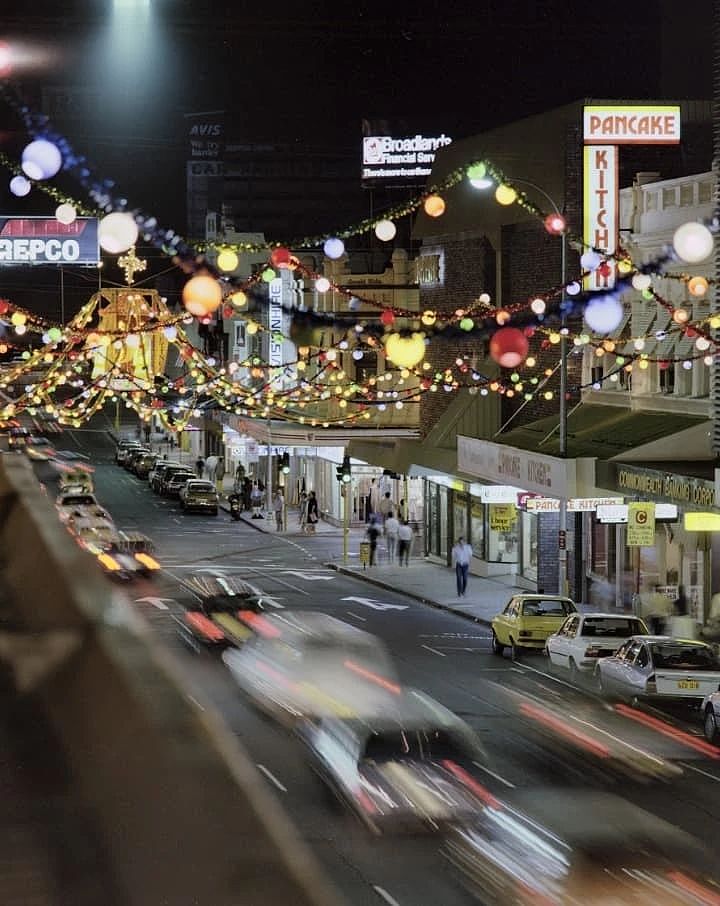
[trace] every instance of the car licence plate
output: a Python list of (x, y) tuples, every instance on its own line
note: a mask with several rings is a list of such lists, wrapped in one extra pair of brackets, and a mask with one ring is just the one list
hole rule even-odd
[(695, 690), (699, 689), (699, 682), (695, 680), (681, 680), (677, 682), (677, 688), (683, 690)]

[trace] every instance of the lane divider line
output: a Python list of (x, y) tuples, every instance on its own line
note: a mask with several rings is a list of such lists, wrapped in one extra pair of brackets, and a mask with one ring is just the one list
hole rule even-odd
[(271, 783), (277, 788), (283, 792), (287, 793), (287, 789), (273, 774), (269, 769), (262, 764), (258, 763), (257, 762), (256, 766)]

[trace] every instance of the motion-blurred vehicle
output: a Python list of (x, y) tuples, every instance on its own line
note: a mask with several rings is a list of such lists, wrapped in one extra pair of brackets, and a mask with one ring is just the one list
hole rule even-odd
[(256, 705), (286, 724), (294, 725), (298, 719), (331, 716), (349, 718), (382, 713), (402, 691), (391, 659), (383, 643), (374, 636), (321, 612), (307, 612), (259, 615), (249, 622), (256, 634), (238, 650), (227, 650), (222, 657), (237, 683)]
[(92, 475), (89, 472), (82, 469), (68, 469), (60, 473), (58, 481), (58, 487), (60, 495), (69, 494), (92, 494), (94, 490)]
[(134, 459), (133, 471), (138, 478), (142, 479), (146, 479), (154, 466), (158, 459), (158, 453), (144, 453)]
[(640, 635), (631, 637), (613, 656), (599, 660), (596, 669), (598, 687), (603, 694), (633, 701), (637, 699), (678, 700), (691, 705), (700, 705), (706, 696), (718, 690), (720, 683), (720, 664), (713, 648), (709, 645), (699, 641), (678, 639), (667, 636)]
[(138, 533), (127, 533), (116, 530), (113, 534), (101, 538), (93, 537), (79, 537), (78, 541), (82, 547), (94, 556), (103, 570), (110, 578), (121, 581), (129, 581), (141, 577), (149, 577), (162, 568), (152, 554), (155, 546), (148, 537)]
[(701, 710), (703, 717), (703, 729), (706, 740), (711, 743), (720, 743), (720, 691), (715, 691), (704, 698), (701, 706)]
[(510, 648), (514, 659), (519, 657), (523, 649), (544, 649), (548, 636), (558, 631), (569, 615), (576, 613), (578, 609), (571, 599), (562, 596), (534, 594), (522, 594), (513, 596), (503, 611), (492, 620), (492, 645), (494, 653), (502, 655), (506, 647)]
[(167, 473), (161, 484), (161, 494), (170, 497), (178, 498), (180, 491), (188, 481), (195, 479), (196, 475), (195, 472), (188, 470), (172, 470)]
[(30, 431), (26, 428), (22, 426), (14, 426), (9, 429), (8, 446), (10, 450), (23, 450), (27, 444), (28, 440), (30, 437)]
[(254, 635), (253, 625), (256, 615), (266, 611), (263, 594), (245, 582), (221, 576), (196, 578), (187, 583), (196, 597), (196, 604), (188, 609), (182, 618), (177, 619), (180, 637), (195, 652), (208, 648), (223, 649), (229, 645), (241, 646)]
[(604, 613), (577, 613), (568, 617), (559, 630), (547, 638), (546, 651), (552, 665), (569, 669), (571, 678), (579, 671), (594, 671), (599, 658), (611, 656), (632, 636), (649, 633), (646, 626), (639, 617)]
[(31, 435), (26, 438), (24, 450), (25, 454), (33, 461), (46, 461), (55, 457), (56, 452), (49, 440), (45, 437), (35, 435)]
[(475, 821), (451, 832), (443, 851), (458, 871), (465, 887), (487, 906), (551, 906), (702, 906), (720, 903), (720, 889), (712, 879), (711, 861), (700, 841), (620, 797), (610, 794), (579, 789), (520, 790), (485, 805)]
[(210, 512), (213, 516), (218, 516), (219, 506), (219, 497), (215, 485), (209, 481), (194, 478), (186, 481), (179, 491), (179, 497), (182, 509), (186, 511), (197, 511)]
[(94, 493), (86, 492), (79, 492), (75, 487), (59, 494), (56, 499), (56, 506), (61, 522), (66, 523), (71, 517), (76, 518), (95, 514), (103, 517), (108, 515), (99, 503)]
[(162, 481), (167, 471), (173, 469), (188, 469), (179, 462), (173, 462), (165, 460), (159, 460), (148, 474), (148, 481), (151, 488), (155, 493), (160, 493)]
[(471, 728), (453, 713), (420, 691), (407, 688), (387, 709), (367, 718), (344, 719), (325, 717), (302, 724), (299, 732), (311, 751), (315, 770), (334, 793), (375, 833), (390, 831), (443, 830), (454, 823), (475, 817), (488, 793), (473, 776), (475, 765), (487, 762), (485, 752)]
[(139, 449), (143, 446), (139, 441), (121, 440), (118, 445), (115, 452), (115, 460), (118, 465), (123, 465), (127, 456), (129, 455), (131, 451)]

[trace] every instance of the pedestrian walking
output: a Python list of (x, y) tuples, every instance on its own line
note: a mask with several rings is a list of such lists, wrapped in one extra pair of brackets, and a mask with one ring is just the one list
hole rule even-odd
[(413, 531), (407, 519), (404, 519), (401, 523), (398, 530), (398, 547), (399, 565), (404, 565), (409, 567), (409, 559), (413, 537)]
[(316, 525), (319, 520), (319, 508), (315, 492), (311, 490), (308, 495), (307, 508), (307, 524), (308, 532), (314, 534), (316, 530)]
[(388, 557), (388, 561), (391, 565), (395, 563), (398, 543), (398, 535), (400, 527), (400, 522), (394, 515), (392, 509), (386, 518), (384, 527)]
[(275, 514), (276, 526), (277, 531), (283, 531), (284, 514), (285, 500), (281, 490), (277, 488), (273, 502), (273, 509)]
[(378, 538), (380, 534), (380, 529), (375, 517), (371, 517), (371, 520), (366, 531), (366, 535), (369, 541), (370, 549), (369, 566), (373, 566), (375, 562), (376, 551)]
[(463, 597), (466, 593), (469, 568), (472, 556), (472, 548), (461, 535), (452, 549), (452, 564), (455, 567), (458, 597)]
[(262, 506), (263, 498), (263, 494), (257, 482), (255, 482), (252, 487), (250, 499), (252, 510), (252, 519), (262, 519), (263, 517), (260, 511)]
[(196, 462), (196, 471), (198, 478), (202, 478), (204, 473), (205, 461), (202, 456), (199, 456)]
[(393, 507), (391, 498), (391, 494), (388, 490), (383, 496), (379, 504), (378, 510), (383, 521), (384, 522), (388, 515), (392, 511)]
[(302, 491), (300, 497), (298, 519), (301, 533), (305, 533), (307, 528), (308, 496), (305, 491)]

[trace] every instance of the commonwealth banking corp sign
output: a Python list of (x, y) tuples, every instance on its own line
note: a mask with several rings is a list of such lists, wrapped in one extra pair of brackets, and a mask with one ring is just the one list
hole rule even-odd
[(100, 260), (98, 240), (98, 219), (90, 217), (79, 217), (71, 224), (61, 224), (55, 218), (0, 216), (0, 266), (43, 265), (76, 265), (97, 266)]
[[(617, 247), (619, 210), (618, 159), (620, 145), (635, 144), (678, 144), (680, 140), (680, 107), (675, 105), (588, 105), (583, 109), (584, 171), (583, 236), (585, 245), (613, 255)], [(609, 260), (610, 270), (603, 275), (596, 270), (584, 278), (585, 290), (602, 291), (614, 287), (616, 279), (615, 263)]]

